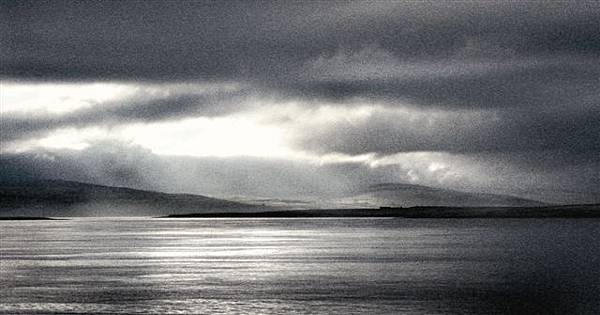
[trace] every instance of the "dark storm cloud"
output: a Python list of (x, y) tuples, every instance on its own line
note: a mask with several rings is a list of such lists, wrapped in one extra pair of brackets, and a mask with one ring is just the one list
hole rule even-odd
[(59, 80), (94, 80), (111, 79), (168, 81), (175, 79), (249, 81), (265, 93), (286, 97), (342, 101), (356, 97), (407, 101), (425, 106), (494, 107), (544, 106), (548, 103), (578, 103), (570, 99), (598, 90), (600, 71), (600, 37), (596, 35), (600, 26), (600, 5), (596, 2), (545, 3), (523, 2), (342, 2), (172, 2), (145, 1), (73, 2), (2, 2), (1, 75), (12, 79)]
[[(303, 132), (298, 141), (299, 147), (320, 152), (338, 152), (356, 154), (371, 152), (386, 154), (415, 151), (440, 151), (476, 154), (482, 152), (512, 153), (551, 150), (558, 156), (585, 154), (592, 159), (600, 152), (600, 81), (600, 58), (567, 55), (528, 57), (516, 57), (513, 50), (498, 50), (496, 46), (480, 45), (484, 47), (468, 48), (469, 52), (450, 57), (441, 62), (403, 62), (380, 47), (371, 47), (355, 52), (343, 52), (317, 59), (310, 66), (304, 79), (291, 84), (290, 93), (346, 104), (358, 100), (373, 100), (385, 103), (389, 107), (409, 108), (413, 116), (399, 115), (388, 112), (379, 112), (360, 122), (348, 121)], [(500, 54), (492, 58), (494, 51)]]
[[(348, 120), (315, 127), (298, 135), (295, 142), (302, 148), (322, 153), (333, 152), (356, 154), (368, 152), (391, 154), (398, 152), (425, 151), (438, 151), (473, 154), (484, 152), (511, 153), (550, 150), (565, 155), (586, 153), (595, 158), (600, 150), (600, 113), (591, 102), (588, 108), (572, 111), (568, 108), (524, 109), (515, 108), (507, 111), (421, 111), (408, 108), (408, 113), (391, 109), (374, 111), (369, 117), (358, 121)], [(590, 101), (599, 102), (600, 97)], [(583, 106), (578, 103), (572, 106)]]
[[(403, 73), (401, 68), (393, 72), (394, 64), (383, 63), (380, 67), (387, 69), (388, 74), (380, 70), (375, 77), (361, 78), (365, 72), (356, 71), (356, 75), (347, 73), (326, 79), (302, 80), (283, 88), (288, 88), (301, 94), (331, 100), (341, 100), (359, 97), (391, 101), (396, 100), (407, 101), (428, 107), (493, 108), (551, 106), (563, 104), (566, 106), (575, 105), (583, 98), (596, 95), (600, 84), (600, 58), (595, 59), (571, 60), (560, 57), (555, 60), (546, 61), (524, 60), (503, 60), (505, 66), (499, 67), (489, 60), (483, 66), (475, 61), (471, 64), (467, 63), (452, 64), (455, 60), (449, 60), (431, 65), (413, 65)], [(339, 68), (351, 68), (352, 64), (343, 65)]]
[(2, 129), (0, 139), (4, 141), (16, 140), (44, 134), (59, 128), (73, 127), (77, 128), (95, 126), (112, 126), (138, 122), (147, 123), (166, 120), (179, 119), (197, 115), (202, 116), (208, 116), (221, 115), (238, 108), (236, 100), (244, 96), (249, 96), (246, 91), (241, 90), (237, 91), (215, 92), (203, 94), (187, 92), (181, 93), (167, 93), (167, 95), (149, 95), (143, 92), (137, 93), (124, 99), (98, 104), (63, 114), (39, 114), (27, 112), (20, 112), (4, 113), (0, 118), (0, 125)]
[[(562, 84), (579, 84), (581, 89), (597, 88), (600, 71), (600, 37), (596, 35), (600, 26), (600, 5), (596, 2), (545, 3), (485, 2), (303, 2), (299, 3), (234, 1), (225, 2), (169, 2), (147, 1), (73, 2), (2, 2), (3, 26), (0, 75), (13, 79), (60, 80), (91, 80), (116, 79), (169, 81), (175, 79), (250, 81), (259, 89), (285, 96), (337, 100), (359, 97), (408, 100), (423, 105), (474, 107), (513, 106), (562, 101), (571, 95), (560, 95)], [(543, 87), (549, 84), (560, 87), (549, 92)], [(347, 58), (336, 58), (342, 52)]]
[(341, 47), (353, 50), (376, 43), (397, 57), (404, 59), (442, 58), (464, 50), (474, 38), (479, 42), (493, 42), (520, 55), (555, 54), (597, 54), (600, 49), (600, 40), (597, 35), (600, 6), (595, 2), (544, 3), (488, 2), (473, 3), (439, 2), (261, 2), (239, 1), (218, 2), (120, 1), (93, 2), (35, 1), (4, 1), (2, 5), (2, 76), (43, 79), (146, 79), (169, 80), (177, 78), (210, 79), (220, 78), (270, 81), (275, 77), (278, 81), (301, 68), (304, 63), (323, 54), (332, 54)]

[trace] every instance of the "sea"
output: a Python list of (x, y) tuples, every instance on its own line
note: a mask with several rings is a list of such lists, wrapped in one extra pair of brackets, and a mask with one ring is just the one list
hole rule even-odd
[(0, 221), (0, 314), (600, 314), (600, 219), (431, 219), (363, 218), (194, 219), (120, 218), (73, 218), (51, 221)]

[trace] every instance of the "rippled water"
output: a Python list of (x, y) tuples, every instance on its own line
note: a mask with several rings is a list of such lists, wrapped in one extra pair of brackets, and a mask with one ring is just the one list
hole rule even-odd
[(292, 314), (600, 314), (600, 220), (506, 220), (308, 219), (167, 219), (131, 218), (87, 219), (63, 221), (0, 221), (1, 235), (0, 313), (115, 313)]

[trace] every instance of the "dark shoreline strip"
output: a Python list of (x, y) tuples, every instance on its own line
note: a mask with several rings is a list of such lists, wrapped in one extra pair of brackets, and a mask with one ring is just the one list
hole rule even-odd
[(490, 207), (486, 208), (470, 207), (422, 207), (400, 208), (384, 207), (377, 209), (324, 209), (277, 211), (251, 212), (213, 213), (201, 213), (179, 214), (164, 216), (159, 218), (305, 218), (314, 217), (318, 218), (335, 217), (387, 217), (410, 218), (600, 218), (600, 205), (579, 205), (536, 207)]
[(69, 220), (67, 219), (61, 219), (45, 217), (36, 217), (18, 216), (14, 216), (4, 217), (0, 216), (0, 220)]

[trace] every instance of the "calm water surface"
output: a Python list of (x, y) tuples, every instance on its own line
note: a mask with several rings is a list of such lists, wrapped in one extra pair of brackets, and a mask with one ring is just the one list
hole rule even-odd
[(65, 221), (1, 221), (0, 313), (14, 314), (57, 313), (118, 313), (129, 314), (162, 313), (227, 314), (600, 314), (600, 220), (525, 219), (449, 220), (395, 219), (212, 219), (88, 218)]

